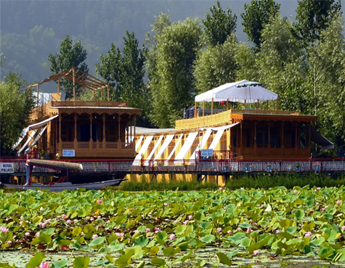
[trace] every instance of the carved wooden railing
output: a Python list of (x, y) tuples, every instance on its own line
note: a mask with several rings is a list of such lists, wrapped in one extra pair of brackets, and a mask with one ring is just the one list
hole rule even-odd
[(108, 101), (71, 101), (65, 100), (67, 101), (52, 101), (51, 103), (51, 107), (128, 107), (128, 105), (126, 102)]

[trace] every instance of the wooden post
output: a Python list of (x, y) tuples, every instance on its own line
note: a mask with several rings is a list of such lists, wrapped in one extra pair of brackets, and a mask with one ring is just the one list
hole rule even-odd
[(120, 130), (121, 124), (121, 116), (119, 113), (118, 120), (118, 149), (122, 148), (121, 147), (121, 140), (120, 136), (121, 132)]
[(211, 108), (211, 115), (213, 115), (213, 99), (212, 97)]
[(271, 133), (270, 132), (271, 128), (271, 124), (272, 123), (268, 122), (268, 153), (270, 156), (271, 144)]
[(95, 101), (95, 90), (93, 90), (93, 101)]
[(257, 123), (255, 120), (254, 125), (254, 155), (257, 155)]
[(278, 111), (278, 107), (279, 103), (278, 97), (276, 100), (276, 111)]
[(89, 149), (93, 149), (92, 146), (92, 113), (90, 116), (90, 136), (89, 145)]
[(62, 133), (61, 128), (61, 124), (62, 126), (61, 122), (62, 120), (62, 116), (59, 112), (59, 149), (60, 157), (62, 157), (62, 142), (61, 131)]
[(101, 99), (103, 102), (103, 93), (104, 89), (102, 87), (101, 92)]
[(132, 144), (134, 140), (134, 137), (132, 140), (133, 132), (133, 119), (131, 115), (130, 120), (130, 137), (132, 137), (128, 140), (132, 142), (129, 142)]
[(135, 150), (135, 145), (136, 131), (136, 115), (134, 115), (133, 122), (134, 133), (133, 144), (133, 150)]
[(76, 150), (77, 146), (77, 115), (75, 112), (74, 117), (74, 147)]
[(243, 156), (243, 151), (242, 153), (243, 149), (243, 121), (241, 121), (240, 124), (240, 143), (241, 153)]
[(244, 108), (246, 108), (246, 100), (244, 100)]
[(281, 145), (282, 151), (281, 153), (283, 156), (284, 152), (284, 122), (282, 122), (281, 135)]
[(258, 98), (257, 103), (257, 108), (260, 109), (260, 102)]
[(58, 84), (57, 89), (57, 93), (60, 93), (60, 78), (58, 78)]
[(194, 113), (194, 117), (197, 117), (197, 102), (195, 102), (195, 108)]
[(38, 108), (39, 104), (39, 84), (37, 84), (37, 105), (36, 105)]
[(103, 151), (106, 147), (105, 145), (106, 141), (106, 134), (105, 130), (106, 131), (105, 127), (106, 123), (106, 116), (104, 113), (102, 117), (103, 123), (103, 125), (102, 129), (103, 127), (102, 145)]
[(311, 148), (311, 122), (309, 122), (309, 130), (308, 143), (309, 151)]
[(269, 101), (267, 99), (266, 104), (266, 110), (270, 109), (269, 108)]
[(227, 99), (227, 108), (226, 108), (228, 112), (229, 108), (229, 99)]
[(295, 154), (297, 157), (297, 149), (298, 143), (297, 138), (298, 140), (298, 134), (297, 123), (295, 123)]
[(75, 86), (75, 69), (74, 66), (72, 70), (73, 78), (73, 97), (74, 103), (76, 101), (76, 97)]
[(205, 116), (205, 101), (203, 101), (203, 116)]
[(109, 85), (107, 85), (107, 100), (110, 101), (109, 92)]

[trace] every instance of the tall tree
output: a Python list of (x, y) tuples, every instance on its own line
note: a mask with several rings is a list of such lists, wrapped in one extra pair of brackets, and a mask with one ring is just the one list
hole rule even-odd
[(243, 20), (242, 24), (244, 27), (243, 31), (247, 33), (248, 40), (254, 43), (256, 47), (256, 50), (260, 50), (261, 44), (261, 33), (266, 24), (269, 22), (270, 17), (275, 16), (280, 8), (280, 4), (275, 2), (274, 0), (252, 0), (250, 4), (245, 4), (244, 7), (245, 11), (241, 15)]
[(14, 153), (12, 146), (18, 139), (22, 130), (28, 122), (28, 119), (31, 111), (34, 106), (34, 99), (30, 90), (26, 91), (23, 91), (26, 82), (22, 80), (20, 74), (11, 73), (2, 81), (0, 81), (0, 151), (0, 156), (10, 155)]
[(301, 110), (304, 114), (307, 110), (306, 97), (303, 91), (303, 85), (305, 78), (307, 75), (307, 67), (305, 63), (305, 52), (302, 43), (293, 34), (291, 30), (293, 26), (292, 22), (281, 17), (279, 13), (275, 17), (271, 17), (270, 21), (266, 25), (262, 33), (262, 37), (263, 43), (257, 59), (257, 66), (261, 80), (268, 89), (273, 91), (279, 95), (281, 105), (284, 110)]
[(183, 114), (183, 108), (192, 105), (195, 94), (194, 78), (193, 73), (193, 66), (197, 53), (201, 46), (202, 27), (198, 21), (188, 18), (183, 22), (178, 22), (170, 25), (163, 28), (162, 32), (155, 35), (156, 45), (154, 48), (156, 57), (155, 62), (156, 64), (155, 69), (150, 78), (150, 87), (153, 99), (153, 110), (151, 114), (151, 118), (155, 124), (161, 127), (172, 127), (176, 119), (182, 118)]
[(196, 87), (198, 91), (198, 93), (207, 91), (222, 84), (232, 82), (236, 80), (236, 71), (238, 67), (237, 63), (235, 59), (236, 51), (238, 47), (238, 43), (236, 38), (233, 33), (222, 45), (210, 46), (203, 50), (199, 52), (199, 56), (195, 63), (194, 74)]
[(206, 34), (209, 44), (214, 46), (218, 44), (223, 44), (227, 39), (230, 35), (236, 31), (236, 26), (237, 16), (235, 13), (233, 16), (231, 11), (228, 7), (226, 13), (221, 7), (219, 1), (217, 1), (217, 6), (215, 5), (210, 8), (211, 14), (207, 13), (206, 18), (203, 22), (205, 26), (205, 30)]
[[(88, 72), (88, 67), (85, 61), (87, 57), (87, 52), (82, 46), (80, 41), (76, 42), (73, 46), (73, 42), (67, 34), (65, 39), (61, 42), (60, 51), (54, 55), (49, 54), (48, 59), (50, 63), (50, 69), (51, 75), (53, 75), (69, 69), (75, 67), (85, 72)], [(62, 89), (66, 94), (67, 99), (73, 97), (73, 85), (72, 81), (66, 79), (62, 79), (61, 82)], [(76, 95), (79, 95), (81, 90), (81, 86), (76, 85)]]
[(143, 47), (139, 49), (139, 43), (134, 34), (126, 31), (126, 36), (123, 38), (124, 42), (123, 52), (112, 43), (110, 49), (107, 54), (101, 56), (101, 64), (97, 64), (97, 71), (108, 83), (114, 87), (114, 91), (111, 96), (113, 100), (128, 102), (130, 106), (141, 108), (143, 111), (142, 116), (146, 119), (139, 124), (148, 123), (147, 116), (149, 106), (148, 101), (147, 90), (145, 89), (144, 78), (145, 72), (144, 68), (145, 60), (145, 53), (146, 49)]
[(296, 21), (297, 19), (297, 29), (301, 37), (305, 39), (308, 42), (313, 43), (320, 38), (320, 32), (325, 29), (334, 16), (339, 14), (341, 6), (340, 0), (324, 0), (320, 1), (310, 0), (299, 0), (298, 3)]
[(310, 70), (307, 82), (307, 88), (313, 101), (312, 106), (312, 113), (318, 116), (318, 125), (322, 132), (339, 146), (345, 149), (345, 59), (345, 40), (343, 34), (344, 26), (341, 18), (338, 14), (327, 24), (325, 30), (321, 31), (320, 38), (310, 50), (309, 57)]

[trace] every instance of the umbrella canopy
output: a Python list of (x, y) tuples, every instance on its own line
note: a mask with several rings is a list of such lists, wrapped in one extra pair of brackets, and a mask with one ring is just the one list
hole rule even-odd
[(260, 83), (256, 82), (252, 82), (245, 80), (240, 81), (231, 83), (227, 83), (204, 93), (200, 94), (195, 97), (195, 102), (215, 102), (226, 101), (228, 100), (232, 102), (250, 103), (254, 103), (258, 101), (276, 100), (278, 97), (278, 95), (262, 87)]

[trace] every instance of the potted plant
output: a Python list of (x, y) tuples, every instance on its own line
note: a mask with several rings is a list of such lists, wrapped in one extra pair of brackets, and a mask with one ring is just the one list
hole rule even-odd
[(45, 154), (45, 150), (43, 148), (40, 152), (41, 159), (44, 159)]

